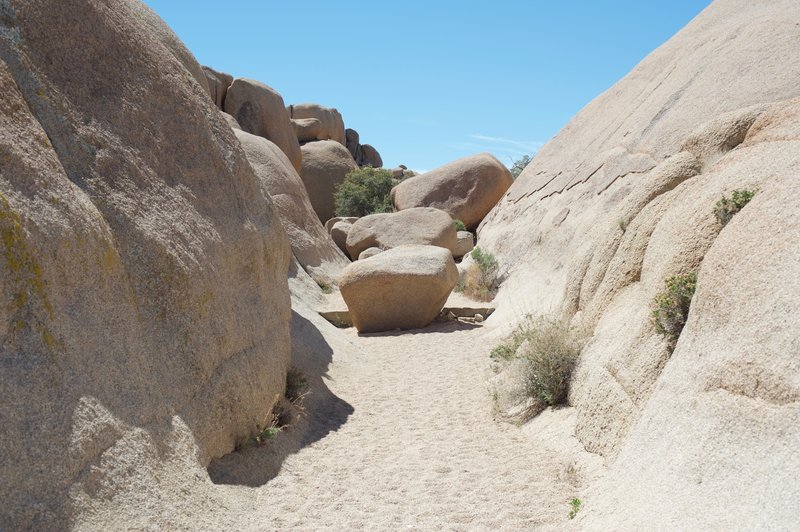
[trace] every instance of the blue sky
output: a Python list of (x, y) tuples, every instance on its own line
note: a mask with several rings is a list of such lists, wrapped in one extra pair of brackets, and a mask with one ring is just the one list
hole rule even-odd
[(645, 1), (639, 0), (528, 1), (416, 0), (378, 2), (306, 0), (300, 1), (244, 0), (145, 0), (175, 31), (201, 63), (237, 76), (261, 80), (280, 92), (287, 104), (313, 102), (339, 109), (347, 126), (359, 131), (363, 143), (373, 144), (383, 156), (385, 166), (404, 164), (413, 169), (428, 170), (455, 159), (482, 151), (490, 151), (507, 164), (525, 153), (531, 153), (557, 133), (585, 104), (615, 83), (649, 53), (672, 36), (711, 2), (704, 0)]

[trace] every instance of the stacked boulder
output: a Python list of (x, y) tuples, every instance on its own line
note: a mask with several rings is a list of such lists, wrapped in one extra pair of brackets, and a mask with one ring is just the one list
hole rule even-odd
[(415, 208), (396, 213), (373, 214), (361, 218), (352, 224), (347, 237), (346, 243), (349, 256), (356, 259), (364, 251), (370, 248), (388, 249), (409, 244), (438, 246), (448, 250), (452, 255), (455, 250), (457, 237), (455, 227), (449, 215), (441, 210), (430, 208)]
[(392, 202), (396, 211), (419, 207), (434, 207), (445, 211), (454, 219), (461, 220), (469, 230), (475, 229), (494, 206), (503, 196), (513, 182), (510, 171), (495, 157), (486, 153), (463, 158), (440, 167), (424, 174), (407, 179), (396, 186), (391, 193)]
[(338, 110), (311, 103), (290, 105), (286, 108), (300, 143), (328, 140), (332, 140), (346, 146), (344, 122)]
[(380, 168), (384, 165), (382, 159), (378, 151), (371, 145), (360, 143), (360, 136), (356, 130), (347, 128), (346, 131), (346, 146), (359, 167), (367, 167)]

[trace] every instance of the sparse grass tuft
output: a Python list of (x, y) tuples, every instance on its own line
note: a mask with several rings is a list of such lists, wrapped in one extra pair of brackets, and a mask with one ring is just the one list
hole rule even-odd
[(655, 296), (652, 305), (651, 317), (657, 332), (667, 337), (671, 344), (675, 344), (685, 324), (696, 287), (697, 279), (695, 271), (686, 274), (673, 276), (665, 281), (666, 289)]
[(307, 393), (308, 387), (308, 382), (302, 371), (295, 367), (291, 367), (287, 372), (286, 381), (285, 397), (290, 403), (295, 404), (300, 403)]
[(755, 196), (756, 190), (744, 190), (738, 189), (732, 191), (730, 199), (725, 195), (716, 203), (713, 211), (720, 223), (724, 226)]
[(490, 252), (485, 252), (478, 247), (476, 247), (472, 250), (471, 255), (474, 261), (470, 265), (465, 273), (464, 280), (455, 289), (462, 292), (469, 297), (482, 301), (491, 301), (495, 296), (499, 283), (498, 271), (499, 269), (499, 264), (494, 256)]
[(457, 219), (453, 222), (454, 224), (457, 232), (460, 231), (465, 231), (467, 230), (465, 225), (462, 220)]
[(511, 384), (512, 388), (519, 389), (526, 400), (533, 399), (532, 404), (526, 416), (534, 415), (547, 406), (562, 404), (566, 402), (571, 375), (583, 345), (583, 336), (579, 330), (559, 319), (543, 317), (533, 318), (529, 316), (509, 337), (506, 341), (492, 350), (490, 356), (496, 363), (500, 361), (522, 363), (522, 369), (516, 382)]

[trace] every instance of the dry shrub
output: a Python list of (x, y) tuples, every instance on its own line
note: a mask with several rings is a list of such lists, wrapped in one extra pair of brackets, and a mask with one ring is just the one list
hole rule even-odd
[(469, 297), (481, 301), (491, 301), (496, 294), (499, 284), (499, 265), (496, 259), (491, 253), (482, 251), (478, 246), (472, 250), (471, 254), (473, 261), (468, 267), (465, 273), (463, 281), (459, 283), (456, 290), (462, 292)]

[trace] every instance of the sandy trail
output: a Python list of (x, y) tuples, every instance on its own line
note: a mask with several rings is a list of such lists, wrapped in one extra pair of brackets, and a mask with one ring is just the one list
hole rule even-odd
[(238, 501), (239, 508), (227, 508), (226, 526), (234, 528), (273, 529), (450, 529), (454, 530), (560, 528), (567, 524), (568, 500), (579, 493), (581, 481), (569, 434), (569, 414), (548, 413), (560, 417), (560, 422), (548, 424), (547, 418), (523, 429), (493, 420), (487, 379), (490, 375), (488, 352), (492, 344), (485, 339), (482, 327), (450, 322), (411, 332), (358, 336), (352, 328), (342, 332), (359, 349), (333, 358), (325, 383), (350, 414), (338, 427), (286, 458), (276, 476), (260, 487), (220, 485), (227, 501)]

